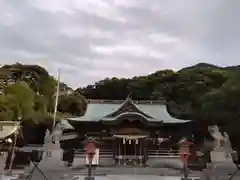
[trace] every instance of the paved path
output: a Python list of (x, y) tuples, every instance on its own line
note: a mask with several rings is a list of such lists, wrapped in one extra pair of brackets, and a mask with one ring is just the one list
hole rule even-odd
[[(98, 168), (94, 170), (93, 171), (94, 176), (98, 178), (95, 179), (104, 180), (112, 179), (117, 180), (123, 178), (124, 180), (127, 176), (128, 180), (135, 179), (149, 179), (150, 177), (154, 177), (154, 179), (159, 179), (160, 175), (166, 175), (163, 177), (170, 176), (175, 178), (173, 179), (178, 179), (182, 176), (180, 172), (165, 168), (116, 168), (112, 167), (114, 168)], [(82, 169), (73, 169), (65, 167), (64, 169), (55, 170), (51, 169), (48, 169), (46, 164), (45, 163), (46, 167), (40, 166), (40, 168), (46, 177), (51, 180), (55, 180), (64, 179), (69, 180), (74, 179), (76, 178), (80, 180), (87, 175), (87, 170), (86, 168)], [(35, 170), (32, 177), (33, 180), (43, 180), (44, 178), (39, 172), (38, 170)], [(193, 176), (195, 175), (190, 175)]]
[[(105, 168), (103, 167), (99, 167), (95, 170), (93, 170), (94, 175), (95, 173), (96, 180), (146, 180), (153, 180), (157, 179), (166, 180), (180, 180), (182, 176), (181, 171), (168, 168), (144, 168), (112, 167)], [(61, 152), (59, 151), (52, 154), (52, 157), (46, 157), (39, 163), (38, 167), (49, 180), (57, 180), (61, 179), (70, 180), (78, 179), (79, 180), (83, 180), (87, 173), (87, 168), (77, 168), (75, 169), (64, 166), (63, 162), (61, 160)], [(225, 163), (224, 165), (219, 164), (218, 168), (216, 170), (217, 173), (219, 173), (223, 180), (227, 180), (229, 178), (228, 173), (234, 172), (236, 169), (235, 167)], [(44, 178), (40, 172), (36, 168), (32, 175), (32, 180), (44, 180)], [(197, 173), (195, 172), (190, 175), (193, 176), (199, 176), (199, 172)], [(237, 177), (232, 180), (240, 180), (237, 175)], [(56, 148), (60, 150), (60, 147)]]
[[(182, 178), (175, 176), (163, 176), (159, 177), (161, 176), (151, 175), (132, 175), (134, 176), (126, 175), (110, 175), (106, 176), (99, 176), (95, 177), (95, 180), (179, 180)], [(84, 180), (84, 176), (75, 176), (75, 177), (71, 179), (74, 180)]]
[[(180, 172), (169, 169), (159, 168), (100, 168), (98, 169), (93, 171), (95, 178), (95, 180), (146, 180), (157, 180), (155, 179), (162, 180), (180, 180), (182, 176)], [(45, 164), (46, 165), (45, 167), (41, 166), (40, 167), (47, 179), (52, 180), (57, 180), (61, 179), (68, 180), (83, 180), (84, 178), (87, 174), (87, 169), (73, 169), (65, 167), (65, 168), (57, 170), (55, 166), (55, 169), (51, 168), (49, 170), (47, 164)], [(44, 177), (40, 174), (38, 170), (35, 170), (32, 177), (32, 180), (44, 180)], [(219, 173), (219, 180), (227, 180), (231, 177), (222, 169), (221, 168), (221, 173)], [(198, 173), (194, 173), (189, 176), (191, 177), (199, 177), (199, 171)], [(232, 180), (240, 180), (240, 175), (236, 175)]]

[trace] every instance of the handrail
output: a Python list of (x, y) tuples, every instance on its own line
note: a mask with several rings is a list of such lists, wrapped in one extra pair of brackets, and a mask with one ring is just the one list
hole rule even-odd
[[(148, 152), (180, 152), (177, 150), (150, 150), (152, 149), (148, 150)], [(100, 150), (107, 150), (112, 151), (112, 149), (110, 148), (100, 148)], [(73, 149), (76, 150), (85, 150), (83, 149)]]
[(148, 155), (148, 158), (180, 158), (180, 156), (179, 155), (173, 156), (175, 155)]
[(155, 151), (162, 152), (180, 152), (177, 150), (171, 150), (157, 149), (150, 149), (147, 151), (152, 151), (157, 152)]
[[(179, 151), (177, 150), (150, 150), (149, 149), (148, 154), (179, 154)], [(113, 152), (113, 150), (112, 149), (104, 148), (105, 149), (100, 149), (100, 153), (103, 152)], [(75, 152), (84, 152), (84, 149), (74, 149)]]

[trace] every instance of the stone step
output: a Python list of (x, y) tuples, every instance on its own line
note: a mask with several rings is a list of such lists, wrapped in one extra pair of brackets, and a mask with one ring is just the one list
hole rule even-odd
[[(92, 170), (94, 176), (95, 175), (103, 175), (108, 174), (106, 175), (122, 174), (126, 174), (130, 175), (134, 174), (145, 175), (172, 175), (181, 176), (182, 174), (180, 171), (172, 170), (168, 168), (143, 168), (137, 167), (139, 168), (127, 167), (119, 167), (105, 168), (99, 167), (97, 168)], [(88, 171), (87, 167), (76, 172), (70, 174), (73, 175), (87, 175)], [(192, 173), (188, 175), (191, 176), (197, 176)]]

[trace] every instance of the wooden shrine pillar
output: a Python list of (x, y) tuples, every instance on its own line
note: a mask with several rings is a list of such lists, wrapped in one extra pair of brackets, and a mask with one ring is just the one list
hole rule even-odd
[(146, 165), (148, 158), (148, 138), (147, 137), (143, 139), (143, 165)]
[(116, 138), (112, 139), (113, 149), (113, 161), (114, 165), (117, 165), (118, 162), (117, 157), (119, 155), (118, 148), (118, 140), (119, 139)]

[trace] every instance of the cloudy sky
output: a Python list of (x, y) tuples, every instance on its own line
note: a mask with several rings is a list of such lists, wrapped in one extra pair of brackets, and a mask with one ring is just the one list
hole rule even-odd
[(178, 69), (200, 62), (207, 62), (223, 66), (240, 64), (240, 26), (239, 22), (240, 12), (240, 0), (234, 0), (0, 0), (0, 64), (13, 63), (17, 62), (29, 64), (38, 64), (44, 66), (52, 75), (56, 76), (58, 67), (61, 69), (61, 80), (65, 82), (74, 88), (95, 82), (106, 77), (128, 77), (148, 74), (157, 70), (169, 68)]

